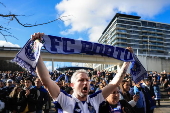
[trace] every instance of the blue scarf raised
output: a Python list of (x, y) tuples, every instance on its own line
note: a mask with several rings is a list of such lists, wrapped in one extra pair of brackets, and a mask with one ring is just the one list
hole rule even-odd
[(146, 71), (138, 59), (135, 55), (129, 52), (129, 50), (123, 48), (107, 45), (85, 41), (72, 39), (68, 38), (64, 38), (55, 36), (47, 35), (45, 35), (41, 38), (43, 39), (40, 43), (38, 40), (32, 41), (33, 40), (28, 40), (28, 41), (24, 46), (18, 53), (14, 59), (11, 61), (15, 62), (22, 67), (27, 69), (29, 71), (33, 72), (35, 71), (37, 62), (40, 55), (40, 51), (42, 46), (49, 52), (53, 54), (82, 54), (80, 53), (91, 55), (97, 55), (110, 57), (123, 61), (128, 62), (132, 62), (133, 65), (131, 71), (132, 76), (134, 76), (133, 79), (135, 83), (136, 83), (143, 79), (146, 74)]

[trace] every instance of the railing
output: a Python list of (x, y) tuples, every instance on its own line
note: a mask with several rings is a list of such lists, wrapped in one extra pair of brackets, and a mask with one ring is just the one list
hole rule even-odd
[[(19, 51), (23, 48), (20, 47), (0, 47), (0, 51)], [(49, 52), (45, 49), (41, 49), (41, 52)]]

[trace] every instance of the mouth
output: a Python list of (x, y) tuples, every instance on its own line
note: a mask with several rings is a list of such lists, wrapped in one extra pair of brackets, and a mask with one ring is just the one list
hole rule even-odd
[(87, 92), (88, 88), (86, 87), (84, 87), (82, 91), (84, 92), (82, 93), (87, 93), (88, 91)]

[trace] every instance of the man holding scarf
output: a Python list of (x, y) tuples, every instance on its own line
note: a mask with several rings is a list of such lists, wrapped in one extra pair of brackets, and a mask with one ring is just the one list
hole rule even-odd
[[(100, 104), (113, 92), (115, 88), (117, 88), (124, 77), (129, 66), (130, 62), (124, 62), (121, 68), (112, 81), (105, 87), (101, 90), (89, 96), (88, 94), (89, 92), (89, 81), (88, 74), (87, 72), (83, 70), (79, 70), (72, 75), (71, 81), (73, 89), (74, 92), (72, 96), (69, 95), (60, 89), (58, 85), (53, 81), (51, 79), (49, 75), (49, 72), (46, 67), (42, 60), (41, 55), (40, 57), (37, 64), (37, 70), (36, 68), (37, 74), (41, 80), (44, 86), (46, 87), (54, 101), (57, 101), (59, 110), (61, 110), (65, 113), (98, 113), (98, 109)], [(43, 33), (34, 33), (36, 34), (32, 35), (32, 40), (35, 40), (40, 38), (45, 34)], [(127, 49), (132, 52), (132, 48), (130, 47), (127, 48)]]

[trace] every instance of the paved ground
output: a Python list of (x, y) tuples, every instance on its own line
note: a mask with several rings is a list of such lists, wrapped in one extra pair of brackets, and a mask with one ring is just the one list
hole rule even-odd
[(170, 113), (170, 101), (161, 101), (161, 106), (160, 107), (156, 107), (154, 111), (154, 113)]
[[(161, 106), (160, 107), (156, 107), (154, 111), (154, 113), (170, 113), (170, 101), (161, 101)], [(53, 107), (52, 108), (50, 111), (50, 113), (55, 113), (55, 111)], [(52, 103), (52, 105), (53, 105), (53, 104)]]

